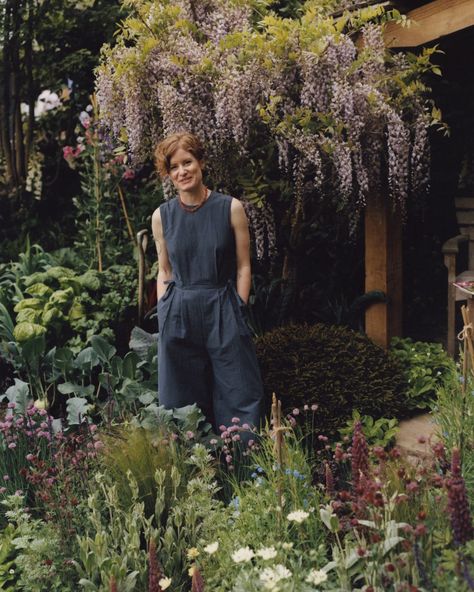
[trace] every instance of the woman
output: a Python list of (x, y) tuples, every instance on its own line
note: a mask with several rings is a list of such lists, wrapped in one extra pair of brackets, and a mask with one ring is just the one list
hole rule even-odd
[(157, 168), (162, 179), (168, 175), (178, 193), (177, 197), (161, 205), (152, 215), (152, 227), (158, 254), (159, 270), (157, 281), (159, 330), (159, 381), (158, 386), (160, 403), (169, 409), (197, 403), (213, 426), (229, 426), (235, 417), (252, 426), (259, 426), (262, 415), (263, 388), (252, 339), (246, 321), (246, 309), (251, 281), (248, 222), (242, 205), (237, 199), (208, 189), (203, 183), (204, 149), (198, 138), (190, 133), (178, 133), (165, 138), (156, 148), (155, 155)]

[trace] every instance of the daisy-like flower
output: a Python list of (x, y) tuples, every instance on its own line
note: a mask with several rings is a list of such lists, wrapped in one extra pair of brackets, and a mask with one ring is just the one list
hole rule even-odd
[(277, 564), (272, 568), (269, 567), (264, 569), (261, 573), (259, 577), (260, 581), (262, 582), (265, 589), (270, 590), (275, 590), (279, 582), (282, 580), (291, 578), (292, 574), (291, 571), (281, 564)]
[(301, 523), (309, 516), (309, 513), (305, 511), (301, 510), (297, 510), (293, 512), (292, 512), (287, 515), (287, 519), (290, 521), (295, 522), (300, 524)]
[(239, 549), (232, 554), (232, 558), (235, 563), (240, 563), (249, 561), (255, 556), (254, 551), (247, 546), (248, 547), (243, 547)]
[(308, 583), (316, 586), (326, 581), (328, 576), (327, 575), (323, 570), (312, 569), (309, 573), (305, 580)]
[(172, 581), (171, 578), (165, 577), (163, 578), (161, 578), (158, 583), (159, 583), (160, 589), (164, 591), (165, 590), (170, 586)]
[(219, 545), (219, 542), (217, 541), (215, 542), (210, 544), (205, 547), (204, 546), (204, 550), (207, 554), (211, 555), (215, 553), (218, 549)]
[(199, 556), (199, 552), (197, 548), (193, 547), (194, 548), (190, 548), (187, 552), (187, 558), (190, 560), (192, 560), (198, 557)]
[(275, 548), (273, 546), (269, 547), (264, 547), (258, 550), (256, 553), (257, 556), (265, 560), (273, 559), (277, 556), (277, 552)]

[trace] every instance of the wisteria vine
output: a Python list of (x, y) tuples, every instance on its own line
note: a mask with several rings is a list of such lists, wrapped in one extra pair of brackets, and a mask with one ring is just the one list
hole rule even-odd
[[(282, 175), (293, 183), (295, 200), (300, 204), (331, 183), (340, 205), (357, 216), (371, 190), (386, 186), (392, 200), (404, 207), (409, 196), (425, 192), (429, 181), (429, 146), (428, 129), (432, 122), (431, 104), (424, 85), (416, 83), (430, 66), (427, 58), (407, 60), (403, 55), (388, 53), (383, 40), (383, 22), (389, 15), (358, 12), (358, 20), (333, 16), (334, 2), (319, 3), (317, 15), (310, 1), (300, 20), (279, 18), (268, 9), (256, 20), (254, 8), (265, 5), (254, 0), (128, 0), (135, 13), (125, 21), (115, 47), (106, 49), (97, 76), (97, 94), (103, 124), (116, 142), (126, 142), (132, 162), (137, 166), (149, 159), (155, 144), (167, 134), (185, 129), (198, 133), (208, 148), (211, 178), (221, 188), (234, 191), (241, 159), (252, 159), (256, 142), (275, 146)], [(275, 240), (270, 204), (257, 210), (250, 203), (246, 207), (256, 239), (258, 256), (274, 248)], [(344, 28), (338, 18), (346, 19)]]

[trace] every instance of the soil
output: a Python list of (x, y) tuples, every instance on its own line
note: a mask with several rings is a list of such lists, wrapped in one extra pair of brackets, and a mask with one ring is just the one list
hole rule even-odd
[(408, 456), (419, 458), (428, 458), (431, 454), (431, 445), (437, 440), (436, 431), (436, 426), (433, 421), (433, 416), (429, 413), (425, 413), (400, 422), (399, 429), (396, 439), (396, 444), (402, 452)]

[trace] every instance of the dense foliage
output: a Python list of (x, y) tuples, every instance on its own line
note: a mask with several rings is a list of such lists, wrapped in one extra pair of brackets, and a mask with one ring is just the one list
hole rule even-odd
[(269, 397), (275, 391), (287, 411), (308, 404), (318, 404), (318, 420), (328, 433), (333, 433), (345, 423), (355, 407), (360, 413), (377, 417), (401, 416), (406, 411), (406, 401), (404, 391), (406, 384), (399, 365), (365, 336), (345, 328), (319, 324), (314, 326), (300, 325), (291, 325), (270, 331), (257, 340), (257, 352), (266, 392)]

